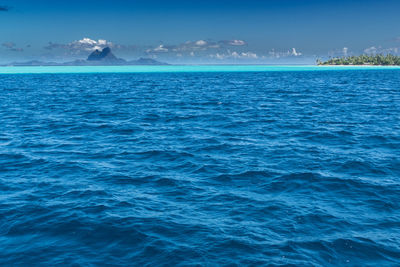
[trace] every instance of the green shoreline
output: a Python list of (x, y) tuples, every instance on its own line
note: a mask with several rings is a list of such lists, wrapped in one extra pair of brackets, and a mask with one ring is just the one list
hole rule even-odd
[(340, 57), (330, 58), (329, 60), (323, 61), (317, 58), (317, 65), (321, 65), (334, 66), (338, 65), (343, 66), (341, 65), (348, 66), (364, 66), (368, 65), (375, 66), (400, 66), (400, 56), (396, 56), (391, 54), (385, 54), (387, 55), (382, 54), (370, 55), (362, 54), (364, 55), (354, 56)]

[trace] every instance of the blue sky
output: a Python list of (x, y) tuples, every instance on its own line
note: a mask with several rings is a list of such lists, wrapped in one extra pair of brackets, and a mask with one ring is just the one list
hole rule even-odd
[(42, 0), (0, 0), (0, 62), (35, 59), (61, 61), (86, 57), (92, 49), (110, 46), (118, 56), (130, 59), (141, 57), (150, 57), (174, 63), (296, 63), (313, 62), (316, 57), (324, 57), (365, 53), (399, 53), (400, 49), (400, 1), (394, 0), (257, 0), (236, 1), (232, 0), (172, 1), (148, 0), (144, 1), (110, 0), (80, 0), (58, 1)]

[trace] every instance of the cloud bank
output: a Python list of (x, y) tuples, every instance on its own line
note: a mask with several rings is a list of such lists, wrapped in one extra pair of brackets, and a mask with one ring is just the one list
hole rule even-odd
[(259, 57), (256, 53), (250, 52), (242, 52), (232, 51), (228, 50), (226, 53), (222, 53), (210, 54), (209, 57), (215, 59), (221, 60), (230, 59), (259, 59)]
[(292, 48), (285, 51), (273, 50), (268, 51), (261, 48), (251, 50), (251, 46), (244, 40), (239, 39), (221, 40), (203, 39), (193, 40), (175, 44), (169, 44), (161, 43), (157, 45), (149, 46), (143, 45), (139, 46), (135, 45), (118, 44), (104, 39), (97, 40), (86, 37), (79, 40), (76, 40), (69, 43), (59, 43), (49, 42), (44, 48), (48, 57), (59, 58), (80, 58), (85, 57), (91, 52), (109, 47), (119, 56), (135, 58), (140, 57), (146, 57), (160, 60), (172, 63), (233, 63), (237, 62), (246, 63), (255, 63), (260, 64), (283, 59), (298, 58), (303, 58), (303, 53), (296, 48)]
[(25, 51), (21, 48), (18, 48), (15, 43), (11, 42), (5, 42), (7, 43), (2, 43), (2, 47), (3, 47), (10, 51), (16, 52), (20, 52)]
[(66, 44), (64, 44), (49, 42), (44, 48), (47, 50), (54, 50), (61, 49), (72, 54), (80, 54), (84, 52), (91, 52), (96, 50), (100, 50), (106, 47), (114, 47), (113, 43), (106, 40), (101, 39), (97, 40), (98, 41), (88, 38), (82, 38), (84, 39), (74, 41), (70, 43)]
[(298, 57), (303, 55), (303, 53), (299, 52), (298, 52), (296, 48), (292, 48), (291, 50), (283, 51), (277, 51), (274, 49), (270, 50), (268, 54), (271, 58), (275, 58), (277, 59), (281, 58), (294, 57)]
[(381, 46), (371, 46), (373, 47), (366, 48), (363, 52), (366, 54), (370, 54), (374, 55), (379, 54), (398, 54), (400, 51), (400, 47), (389, 47), (385, 48)]
[(229, 47), (236, 46), (245, 46), (246, 42), (242, 40), (223, 40), (219, 41), (205, 40), (199, 40), (195, 41), (187, 41), (187, 42), (175, 45), (167, 45), (161, 44), (156, 47), (145, 50), (147, 54), (170, 53), (180, 53), (181, 55), (186, 53), (190, 55), (196, 52), (212, 50), (228, 49)]

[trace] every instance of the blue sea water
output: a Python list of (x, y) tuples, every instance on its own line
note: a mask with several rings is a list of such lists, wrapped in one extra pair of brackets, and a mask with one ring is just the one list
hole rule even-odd
[(314, 266), (400, 266), (400, 69), (361, 68), (275, 67), (229, 67), (211, 68), (150, 69), (100, 69), (91, 67), (84, 70), (57, 68), (0, 68), (0, 234), (0, 266), (60, 265), (79, 266), (213, 266), (217, 265), (242, 266), (280, 265)]

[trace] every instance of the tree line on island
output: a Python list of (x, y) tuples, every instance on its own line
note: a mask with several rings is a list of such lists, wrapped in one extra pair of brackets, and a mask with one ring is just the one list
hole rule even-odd
[(365, 65), (388, 66), (400, 66), (400, 56), (397, 56), (389, 54), (385, 55), (381, 54), (376, 54), (378, 55), (362, 55), (358, 56), (338, 57), (332, 58), (326, 61), (322, 61), (319, 59), (317, 59), (317, 65)]

